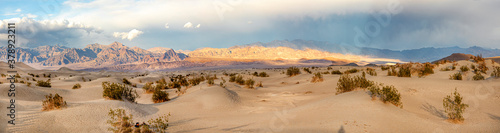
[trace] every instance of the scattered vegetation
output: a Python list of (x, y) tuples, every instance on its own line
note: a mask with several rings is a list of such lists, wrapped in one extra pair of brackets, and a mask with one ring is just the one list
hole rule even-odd
[(399, 70), (397, 74), (398, 77), (411, 77), (411, 72), (410, 68), (413, 66), (411, 64), (407, 63), (408, 64), (404, 64), (399, 67)]
[(125, 110), (121, 109), (115, 109), (117, 110), (110, 109), (108, 115), (111, 119), (106, 122), (112, 126), (113, 127), (107, 129), (115, 133), (151, 133), (155, 132), (158, 133), (163, 133), (167, 132), (165, 131), (168, 127), (168, 117), (170, 116), (170, 112), (168, 115), (164, 115), (154, 119), (151, 119), (146, 123), (139, 125), (139, 128), (134, 128), (133, 121), (134, 123), (133, 116), (130, 114), (126, 114)]
[(391, 67), (387, 66), (381, 66), (381, 70), (384, 71), (389, 69)]
[(46, 95), (45, 94), (46, 99), (42, 101), (42, 111), (49, 111), (55, 109), (60, 109), (67, 106), (66, 100), (65, 102), (63, 99), (63, 97), (62, 97), (56, 93), (53, 97), (52, 94)]
[(320, 72), (318, 72), (313, 75), (315, 76), (313, 76), (311, 81), (312, 83), (321, 82), (323, 81), (323, 77)]
[(473, 56), (470, 58), (472, 59), (476, 62), (484, 62), (485, 60), (480, 53), (479, 55)]
[(487, 67), (485, 62), (481, 62), (481, 64), (480, 62), (477, 68), (479, 69), (480, 73), (481, 72), (485, 74), (486, 74), (487, 70), (488, 72), (488, 67)]
[(51, 87), (51, 83), (49, 78), (48, 80), (44, 81), (42, 80), (38, 80), (36, 86), (45, 87)]
[(126, 85), (122, 84), (114, 83), (104, 82), (102, 83), (103, 91), (103, 97), (108, 98), (114, 100), (126, 100), (131, 102), (135, 102), (135, 99), (139, 97), (139, 96), (136, 91), (131, 88), (127, 87)]
[(80, 89), (81, 88), (81, 84), (78, 83), (76, 84), (71, 88), (74, 89)]
[(389, 70), (388, 71), (387, 76), (396, 76), (397, 74), (397, 70), (396, 72), (395, 67), (391, 66)]
[[(129, 85), (133, 85), (131, 83), (128, 79), (124, 78), (123, 78), (122, 82), (125, 84)], [(82, 78), (83, 78), (83, 77), (82, 76)]]
[(149, 82), (145, 84), (142, 88), (146, 93), (150, 93), (155, 92), (153, 91), (157, 88), (153, 85), (153, 82)]
[(269, 77), (269, 76), (266, 72), (262, 72), (258, 73), (259, 72), (254, 72), (253, 75), (257, 77)]
[(240, 75), (236, 75), (238, 76), (233, 75), (232, 77), (231, 75), (229, 82), (234, 82), (239, 84), (240, 85), (244, 85), (245, 83), (245, 81), (244, 81), (242, 76)]
[(455, 80), (462, 80), (462, 76), (461, 72), (456, 73), (449, 76), (451, 77), (448, 79)]
[(286, 75), (288, 75), (290, 77), (297, 75), (301, 73), (299, 69), (300, 68), (294, 67), (289, 67), (287, 70)]
[(434, 74), (434, 69), (433, 71), (434, 65), (431, 64), (427, 62), (427, 63), (424, 64), (422, 70), (421, 68), (418, 72), (420, 78), (421, 77), (431, 74)]
[(447, 95), (443, 100), (443, 107), (444, 107), (449, 119), (454, 121), (457, 122), (463, 121), (464, 119), (462, 115), (467, 107), (469, 107), (467, 104), (463, 103), (463, 97), (457, 91), (457, 89), (455, 89), (455, 92), (450, 95)]

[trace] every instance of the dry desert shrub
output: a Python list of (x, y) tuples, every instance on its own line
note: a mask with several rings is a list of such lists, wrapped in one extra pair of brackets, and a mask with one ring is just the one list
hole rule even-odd
[(376, 69), (370, 68), (366, 68), (367, 73), (372, 76), (377, 76), (377, 74), (375, 70)]
[(459, 122), (463, 121), (464, 119), (462, 115), (468, 106), (467, 104), (463, 103), (463, 97), (457, 91), (457, 89), (455, 89), (455, 92), (450, 95), (447, 95), (443, 100), (443, 107), (444, 107), (449, 119), (454, 121)]
[(464, 66), (461, 66), (460, 69), (461, 72), (465, 72), (469, 71), (469, 66), (468, 68), (465, 64)]
[(323, 77), (320, 72), (318, 72), (313, 75), (315, 76), (313, 76), (311, 81), (312, 83), (321, 82), (323, 81)]
[(126, 100), (131, 102), (135, 102), (135, 99), (139, 97), (139, 96), (136, 91), (131, 88), (130, 88), (123, 84), (111, 83), (107, 82), (103, 82), (102, 84), (103, 90), (103, 97), (108, 98), (114, 100)]
[(146, 93), (150, 93), (154, 92), (155, 88), (156, 89), (154, 85), (153, 87), (153, 82), (149, 82), (147, 83), (142, 87), (143, 89)]
[(123, 78), (122, 82), (125, 84), (130, 85), (132, 85), (130, 81), (128, 79), (124, 78)]
[(485, 79), (483, 75), (481, 73), (477, 73), (473, 76), (473, 80), (484, 80)]
[(286, 72), (286, 76), (287, 75), (290, 77), (298, 75), (301, 73), (299, 69), (300, 68), (294, 67), (289, 67)]
[(406, 63), (407, 64), (402, 64), (399, 68), (399, 70), (397, 74), (398, 77), (411, 77), (411, 72), (410, 68), (412, 67), (412, 64)]
[(456, 73), (449, 76), (451, 77), (448, 79), (455, 80), (462, 80), (462, 76), (461, 72)]
[(344, 72), (345, 73), (350, 74), (358, 72), (359, 70), (355, 68), (353, 68)]
[(381, 70), (384, 71), (389, 69), (391, 67), (387, 66), (381, 66)]
[(373, 81), (368, 80), (363, 76), (357, 76), (351, 77), (349, 74), (345, 74), (340, 77), (337, 84), (337, 94), (352, 91), (357, 88), (367, 88), (373, 85), (374, 84)]
[(303, 68), (304, 71), (310, 74), (312, 74), (312, 72), (308, 69), (310, 68)]
[(81, 88), (81, 85), (79, 83), (75, 84), (72, 88), (73, 89), (77, 89)]
[(252, 79), (248, 78), (247, 81), (246, 79), (244, 83), (246, 87), (251, 89), (254, 88), (255, 81)]
[(47, 81), (39, 80), (37, 82), (36, 86), (45, 87), (51, 87), (51, 83), (49, 78)]
[(422, 69), (420, 69), (418, 73), (419, 77), (422, 77), (430, 74), (434, 74), (434, 69), (433, 71), (434, 65), (429, 63), (430, 62), (428, 62), (424, 64)]
[(263, 87), (262, 81), (258, 81), (260, 82), (255, 85), (258, 87)]
[(56, 93), (53, 97), (52, 94), (46, 95), (45, 94), (46, 99), (42, 101), (42, 111), (49, 111), (55, 109), (60, 109), (67, 106), (67, 104), (63, 99), (63, 97), (62, 97)]
[(388, 102), (394, 105), (402, 108), (403, 106), (402, 102), (401, 101), (401, 95), (395, 87), (391, 85), (392, 86), (385, 86), (382, 84), (378, 85), (375, 85), (368, 87), (369, 93), (370, 91), (370, 95), (374, 100), (376, 97), (380, 97), (380, 98), (384, 103)]
[(492, 77), (496, 78), (500, 78), (500, 67), (499, 66), (495, 66), (494, 68), (493, 66), (493, 72), (491, 74)]
[(155, 89), (154, 93), (153, 94), (152, 99), (154, 103), (159, 103), (171, 100), (168, 98), (169, 94), (159, 89)]
[(336, 74), (341, 75), (342, 73), (342, 72), (338, 70), (334, 70), (330, 73), (332, 74)]

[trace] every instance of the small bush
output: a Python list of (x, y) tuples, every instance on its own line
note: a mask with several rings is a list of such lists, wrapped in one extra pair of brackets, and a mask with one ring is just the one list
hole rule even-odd
[(457, 89), (455, 89), (455, 92), (451, 95), (447, 95), (443, 100), (443, 107), (444, 107), (449, 119), (455, 121), (463, 121), (464, 119), (462, 115), (466, 108), (469, 107), (467, 104), (463, 103), (463, 97), (457, 91)]
[(481, 54), (478, 55), (470, 57), (476, 62), (482, 62), (486, 60), (482, 57), (482, 55)]
[(496, 78), (500, 78), (500, 67), (499, 66), (495, 66), (494, 68), (493, 66), (493, 72), (491, 74), (492, 77)]
[(450, 79), (453, 80), (462, 80), (462, 75), (459, 71), (458, 73), (456, 73), (452, 75), (450, 75)]
[(324, 71), (326, 72), (322, 72), (322, 74), (330, 74), (330, 72), (328, 71)]
[(334, 70), (330, 73), (332, 74), (336, 74), (341, 75), (342, 73), (342, 72), (338, 70)]
[(428, 63), (425, 63), (423, 68), (419, 71), (419, 77), (422, 77), (430, 74), (434, 74), (434, 72), (432, 64)]
[(479, 73), (477, 73), (473, 76), (473, 80), (484, 80), (485, 79), (484, 76)]
[(377, 74), (375, 70), (376, 69), (370, 68), (366, 68), (368, 74), (372, 76), (377, 76)]
[(355, 68), (353, 68), (344, 72), (345, 73), (350, 74), (358, 72), (359, 70)]
[(86, 80), (83, 76), (82, 78), (82, 81), (85, 82), (86, 82)]
[(135, 102), (135, 99), (139, 97), (139, 96), (136, 91), (131, 88), (127, 87), (126, 85), (114, 83), (104, 82), (102, 83), (103, 91), (103, 97), (108, 98), (114, 100), (127, 100), (131, 102)]
[(250, 79), (247, 79), (244, 83), (247, 88), (254, 88), (253, 85), (254, 87), (255, 81), (254, 80), (249, 78)]
[(48, 81), (38, 80), (36, 86), (45, 87), (51, 87), (50, 79), (46, 80)]
[(300, 74), (300, 72), (299, 68), (295, 67), (289, 67), (287, 70), (286, 75), (288, 75), (290, 77)]
[(63, 99), (63, 97), (62, 97), (56, 93), (52, 98), (52, 94), (46, 95), (45, 96), (46, 98), (47, 99), (42, 102), (42, 111), (47, 111), (55, 109), (60, 109), (67, 106), (66, 100), (65, 102)]
[(395, 67), (391, 67), (390, 71), (389, 69), (387, 75), (388, 76), (396, 76), (397, 74), (396, 69), (395, 71)]
[(332, 67), (328, 66), (330, 67), (327, 67), (327, 70), (332, 70)]
[(441, 68), (440, 71), (450, 71), (452, 70), (448, 67), (443, 67), (445, 68)]
[(131, 132), (132, 130), (133, 125), (130, 123), (133, 123), (133, 116), (130, 114), (127, 115), (124, 109), (115, 109), (117, 110), (110, 109), (108, 115), (110, 118), (111, 119), (106, 122), (112, 126), (111, 128), (108, 128), (108, 130), (114, 132), (114, 133)]
[(488, 67), (487, 67), (485, 62), (481, 62), (481, 64), (480, 62), (477, 68), (479, 69), (480, 73), (481, 72), (485, 74), (486, 74), (487, 70), (488, 72)]
[(215, 84), (214, 79), (215, 78), (208, 78), (208, 81), (207, 82), (210, 86)]
[(469, 71), (469, 66), (468, 68), (465, 64), (464, 66), (461, 66), (460, 69), (461, 72), (465, 72)]
[(269, 75), (265, 72), (260, 72), (259, 75), (259, 77), (269, 77)]
[(303, 68), (304, 71), (310, 74), (313, 73), (308, 69), (310, 68)]
[(72, 88), (73, 89), (77, 89), (81, 88), (81, 85), (79, 83), (75, 84)]
[(315, 76), (313, 76), (311, 81), (312, 83), (321, 82), (323, 81), (323, 75), (322, 77), (321, 73), (318, 72), (313, 75)]
[(360, 76), (350, 77), (349, 74), (345, 74), (340, 77), (338, 82), (337, 85), (337, 94), (352, 91), (357, 88), (367, 88), (373, 85), (374, 84), (373, 81), (371, 81), (367, 80), (364, 76)]
[(391, 67), (387, 66), (381, 66), (381, 70), (384, 71), (389, 69)]
[(171, 100), (168, 98), (169, 94), (159, 89), (155, 89), (154, 93), (153, 94), (152, 99), (154, 103), (159, 103)]
[(235, 80), (235, 82), (239, 84), (240, 85), (244, 85), (245, 84), (245, 80), (242, 79), (244, 78), (240, 75), (238, 75)]
[(130, 81), (128, 79), (124, 78), (123, 78), (122, 82), (125, 84), (130, 85), (132, 85)]
[(167, 117), (171, 116), (170, 113), (168, 115), (164, 115), (157, 118), (148, 120), (149, 128), (150, 128), (154, 131), (153, 132), (160, 133), (164, 133), (167, 131), (164, 131), (168, 128), (169, 124), (168, 125), (169, 118)]
[(258, 81), (260, 82), (255, 85), (258, 87), (263, 87), (262, 82), (263, 81)]
[[(30, 87), (32, 83), (31, 82), (27, 82), (26, 84), (29, 88)], [(1, 85), (3, 83), (1, 82), (0, 82)]]
[(411, 77), (411, 72), (410, 67), (411, 69), (411, 64), (403, 64), (399, 69), (398, 73), (397, 74), (398, 77)]
[(154, 92), (155, 88), (156, 89), (154, 85), (153, 87), (153, 82), (149, 82), (145, 84), (142, 88), (146, 93), (150, 93)]
[(387, 102), (391, 103), (396, 106), (401, 106), (402, 108), (401, 95), (395, 87), (391, 85), (392, 86), (384, 86), (381, 91), (381, 98), (384, 103)]

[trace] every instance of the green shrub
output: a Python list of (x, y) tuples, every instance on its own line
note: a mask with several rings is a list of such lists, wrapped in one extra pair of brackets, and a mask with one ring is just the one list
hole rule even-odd
[(236, 77), (235, 82), (239, 84), (240, 85), (244, 85), (245, 84), (245, 80), (242, 79), (244, 78), (240, 75), (239, 75), (237, 76)]
[(392, 69), (388, 70), (387, 76), (396, 76), (397, 74), (396, 69), (395, 71), (395, 67), (391, 66), (391, 68)]
[(499, 66), (495, 66), (494, 68), (493, 66), (493, 72), (491, 74), (492, 77), (496, 78), (500, 78), (500, 67)]
[(254, 80), (249, 78), (250, 79), (247, 79), (244, 83), (247, 88), (254, 88), (253, 85), (254, 87), (255, 81)]
[(384, 103), (387, 102), (392, 103), (393, 105), (402, 107), (401, 96), (401, 95), (395, 87), (391, 85), (392, 86), (384, 86), (381, 91), (380, 94), (381, 94), (381, 98)]
[(469, 67), (468, 67), (465, 65), (460, 67), (461, 72), (465, 72), (469, 71)]
[(136, 91), (131, 88), (130, 88), (123, 84), (111, 83), (107, 82), (103, 82), (102, 84), (103, 90), (103, 97), (108, 98), (114, 100), (127, 100), (131, 102), (135, 102), (135, 99), (139, 97), (139, 96)]
[(337, 74), (341, 75), (342, 73), (342, 72), (338, 70), (334, 70), (330, 73), (333, 74)]
[(484, 80), (485, 79), (484, 76), (479, 73), (477, 73), (473, 76), (473, 80)]
[(462, 75), (459, 71), (458, 73), (456, 73), (452, 75), (450, 75), (450, 79), (453, 80), (462, 80)]
[(304, 71), (310, 74), (313, 73), (308, 69), (310, 68), (303, 68)]
[(354, 68), (351, 69), (346, 71), (343, 73), (350, 74), (355, 73), (359, 71), (358, 69)]
[(450, 67), (443, 67), (445, 68), (441, 68), (440, 71), (451, 71)]
[(81, 85), (79, 83), (75, 84), (72, 88), (73, 89), (77, 89), (81, 88)]
[(299, 68), (295, 67), (289, 67), (287, 70), (286, 75), (288, 75), (290, 77), (300, 74), (300, 72)]
[(457, 91), (457, 89), (455, 89), (455, 92), (451, 95), (447, 95), (443, 100), (443, 107), (444, 107), (449, 119), (455, 121), (463, 121), (464, 119), (462, 115), (466, 108), (469, 107), (467, 104), (463, 103), (463, 97)]
[(106, 122), (112, 126), (111, 128), (108, 128), (108, 130), (113, 132), (115, 133), (132, 132), (132, 127), (134, 126), (130, 123), (133, 123), (133, 116), (130, 114), (127, 115), (124, 109), (115, 109), (117, 110), (110, 109), (108, 115), (110, 118), (111, 119)]
[(38, 80), (36, 86), (45, 87), (51, 87), (50, 79), (46, 80), (48, 81)]
[(359, 76), (351, 77), (349, 74), (345, 74), (340, 77), (338, 82), (337, 85), (337, 94), (352, 91), (357, 88), (367, 88), (373, 85), (374, 84), (373, 81), (371, 81), (367, 80), (364, 76)]
[(62, 97), (56, 93), (52, 98), (52, 94), (46, 95), (45, 94), (46, 99), (42, 101), (42, 111), (49, 111), (55, 109), (60, 109), (67, 106), (66, 100), (65, 102), (63, 99), (63, 97)]
[[(374, 99), (381, 94), (381, 90), (379, 86), (378, 85), (375, 85), (368, 87), (369, 93), (370, 91), (370, 97), (371, 95), (372, 99)], [(382, 86), (382, 85), (383, 84), (379, 85)]]
[(323, 77), (320, 72), (318, 72), (313, 75), (315, 76), (313, 76), (311, 81), (312, 83), (321, 82), (323, 81)]
[(154, 103), (159, 103), (171, 100), (168, 98), (169, 94), (159, 89), (155, 89), (154, 93), (153, 94), (152, 99)]

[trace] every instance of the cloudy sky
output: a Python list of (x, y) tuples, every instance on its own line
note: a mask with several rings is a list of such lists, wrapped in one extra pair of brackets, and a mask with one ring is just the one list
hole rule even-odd
[(121, 42), (128, 46), (137, 46), (142, 48), (163, 47), (191, 50), (202, 47), (214, 47), (219, 48), (256, 42), (269, 42), (273, 40), (292, 40), (297, 39), (321, 41), (326, 41), (339, 44), (399, 50), (427, 47), (439, 47), (458, 46), (462, 47), (479, 46), (491, 48), (500, 48), (500, 0), (430, 0), (278, 0), (146, 0), (142, 1), (130, 0), (5, 0), (0, 6), (0, 26), (3, 30), (0, 34), (0, 43), (5, 44), (7, 22), (16, 22), (18, 45), (25, 47), (35, 47), (41, 45), (61, 45), (81, 48), (93, 43), (109, 44), (115, 41)]

